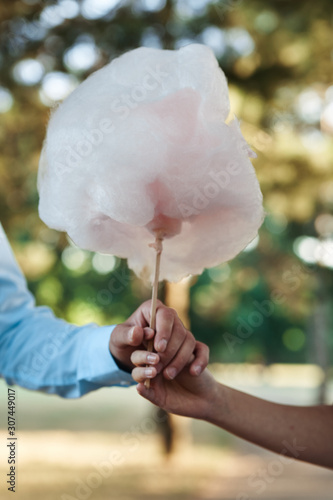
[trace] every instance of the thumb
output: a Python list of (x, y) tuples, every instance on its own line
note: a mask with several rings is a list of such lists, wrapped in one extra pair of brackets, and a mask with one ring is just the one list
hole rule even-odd
[(156, 404), (155, 399), (155, 392), (152, 386), (151, 386), (148, 388), (146, 387), (144, 383), (139, 383), (136, 387), (137, 392), (143, 397), (153, 403)]
[(116, 326), (112, 332), (110, 340), (110, 349), (112, 353), (112, 346), (119, 349), (129, 347), (135, 347), (139, 346), (143, 342), (144, 336), (144, 329), (139, 326), (134, 326), (123, 323)]

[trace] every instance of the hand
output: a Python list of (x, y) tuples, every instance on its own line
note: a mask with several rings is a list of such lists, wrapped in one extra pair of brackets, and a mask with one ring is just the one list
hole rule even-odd
[[(162, 371), (165, 377), (172, 379), (191, 361), (191, 370), (192, 374), (198, 374), (204, 370), (208, 363), (208, 348), (202, 344), (196, 342), (193, 336), (184, 326), (174, 310), (165, 306), (162, 302), (158, 301), (156, 313), (156, 334), (154, 340), (154, 348), (157, 353), (149, 353), (145, 351), (145, 355), (150, 357), (148, 362), (153, 364), (151, 375), (146, 377), (154, 376)], [(146, 349), (147, 341), (154, 337), (154, 331), (149, 328), (151, 308), (151, 300), (142, 304), (128, 319), (125, 323), (116, 326), (111, 334), (109, 347), (111, 353), (116, 360), (129, 369), (134, 367), (130, 357), (134, 351)]]
[(192, 365), (187, 365), (174, 380), (169, 380), (154, 371), (156, 376), (151, 379), (150, 388), (146, 388), (143, 382), (147, 377), (147, 368), (141, 366), (147, 362), (147, 354), (143, 351), (135, 351), (132, 355), (132, 360), (134, 364), (139, 365), (132, 372), (133, 377), (138, 383), (137, 390), (139, 394), (153, 403), (167, 411), (175, 414), (207, 420), (209, 415), (210, 410), (214, 405), (218, 391), (218, 384), (206, 368), (200, 376), (192, 376)]

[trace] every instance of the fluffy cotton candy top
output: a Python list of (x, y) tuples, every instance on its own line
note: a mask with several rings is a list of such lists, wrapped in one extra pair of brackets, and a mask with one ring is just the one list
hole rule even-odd
[(262, 196), (253, 167), (248, 157), (251, 153), (235, 119), (228, 126), (225, 121), (229, 113), (229, 99), (226, 79), (211, 50), (203, 45), (193, 44), (176, 51), (141, 48), (128, 52), (94, 73), (77, 88), (52, 114), (40, 160), (38, 185), (40, 197), (39, 210), (42, 220), (51, 227), (68, 233), (74, 242), (82, 248), (127, 258), (128, 264), (138, 275), (151, 278), (154, 265), (154, 251), (150, 246), (157, 230), (162, 230), (164, 239), (160, 278), (176, 281), (189, 274), (200, 274), (203, 269), (231, 259), (254, 238), (263, 219)]

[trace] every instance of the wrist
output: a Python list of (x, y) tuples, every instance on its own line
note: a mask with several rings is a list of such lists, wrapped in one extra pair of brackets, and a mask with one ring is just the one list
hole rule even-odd
[(111, 355), (113, 358), (115, 362), (119, 369), (128, 373), (131, 374), (132, 371), (134, 367), (134, 365), (132, 365), (130, 366), (120, 360), (115, 356), (113, 355), (111, 351), (110, 350)]
[(197, 414), (192, 417), (210, 422), (215, 418), (215, 412), (218, 412), (218, 407), (220, 403), (218, 401), (220, 389), (220, 385), (214, 378), (207, 369), (198, 378), (198, 382), (200, 385), (198, 389), (197, 396), (199, 396), (199, 404), (195, 406), (197, 410), (195, 413)]
[(229, 400), (228, 388), (225, 386), (215, 381), (214, 387), (212, 392), (207, 403), (207, 412), (205, 420), (210, 423), (216, 425), (221, 426), (226, 416), (230, 413)]
[(119, 325), (116, 325), (111, 332), (109, 343), (109, 352), (119, 369), (128, 373), (131, 373), (134, 366), (131, 362), (129, 358), (129, 354), (125, 349), (121, 349), (118, 345), (118, 348), (114, 340), (118, 333), (118, 338), (120, 334), (116, 331), (119, 329)]

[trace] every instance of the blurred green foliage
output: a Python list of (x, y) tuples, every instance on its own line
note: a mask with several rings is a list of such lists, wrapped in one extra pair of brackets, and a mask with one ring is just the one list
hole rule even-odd
[[(333, 176), (332, 167), (333, 101), (333, 40), (332, 36), (333, 6), (332, 0), (302, 1), (229, 0), (212, 2), (201, 0), (143, 0), (137, 1), (65, 0), (46, 2), (31, 0), (9, 2), (2, 0), (0, 4), (1, 79), (0, 96), (0, 216), (38, 303), (49, 305), (60, 316), (77, 323), (92, 321), (108, 323), (124, 320), (142, 300), (149, 298), (151, 291), (129, 272), (125, 263), (117, 260), (101, 267), (94, 255), (71, 246), (65, 236), (45, 227), (38, 217), (36, 177), (39, 157), (50, 109), (62, 92), (62, 85), (73, 86), (120, 53), (143, 45), (173, 49), (194, 41), (211, 45), (229, 81), (232, 110), (241, 121), (244, 135), (258, 155), (254, 163), (264, 196), (267, 215), (257, 246), (242, 253), (230, 263), (206, 271), (192, 282), (190, 315), (193, 333), (210, 344), (213, 361), (294, 362), (317, 361), (315, 336), (320, 334), (326, 350), (331, 346), (326, 337), (311, 328), (318, 304), (330, 304), (332, 289)], [(327, 243), (326, 259), (314, 258), (309, 249), (312, 241), (319, 245), (319, 239)], [(330, 306), (324, 324), (330, 325)], [(86, 52), (74, 51), (83, 44)]]

